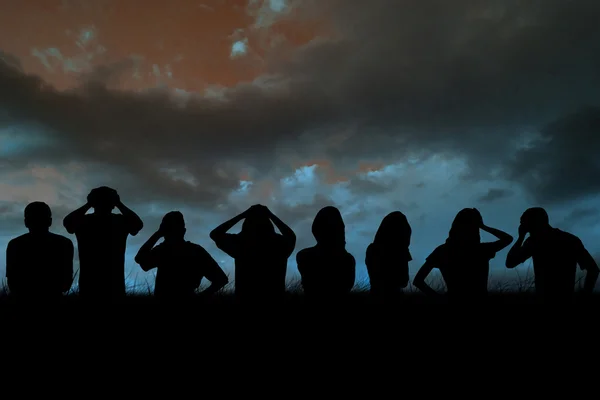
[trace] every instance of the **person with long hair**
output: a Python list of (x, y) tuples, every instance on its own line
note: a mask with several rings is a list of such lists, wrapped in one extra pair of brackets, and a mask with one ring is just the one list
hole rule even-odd
[(405, 215), (399, 211), (394, 211), (384, 217), (376, 233), (373, 241), (367, 248), (365, 261), (370, 281), (370, 289), (372, 294), (378, 297), (388, 297), (400, 294), (409, 282), (409, 263), (412, 259), (409, 249), (412, 231), (411, 227)]
[(349, 293), (355, 284), (355, 259), (350, 253), (346, 251), (345, 226), (341, 213), (336, 207), (328, 206), (321, 209), (316, 215), (312, 225), (312, 232), (317, 242), (315, 246), (301, 250), (297, 253), (296, 258), (298, 268), (304, 293), (311, 297), (335, 297)]
[[(252, 298), (261, 297), (269, 298), (275, 295), (284, 295), (286, 287), (287, 260), (294, 251), (296, 240), (296, 236), (292, 229), (271, 212), (265, 205), (254, 205), (242, 213), (227, 221), (216, 228), (210, 233), (210, 237), (215, 243), (217, 247), (235, 260), (234, 284), (236, 297)], [(240, 234), (226, 233), (242, 220), (244, 220)], [(281, 233), (275, 233), (274, 224)]]
[[(434, 295), (439, 294), (424, 281), (434, 267), (439, 269), (446, 285), (447, 293), (451, 298), (470, 299), (487, 295), (487, 289), (489, 274), (489, 261), (495, 257), (496, 253), (504, 249), (512, 243), (513, 237), (507, 233), (497, 229), (486, 226), (479, 211), (474, 208), (465, 208), (457, 214), (452, 224), (446, 243), (439, 246), (427, 257), (426, 261), (415, 276), (413, 284), (423, 292)], [(481, 243), (480, 229), (497, 237), (497, 241)]]

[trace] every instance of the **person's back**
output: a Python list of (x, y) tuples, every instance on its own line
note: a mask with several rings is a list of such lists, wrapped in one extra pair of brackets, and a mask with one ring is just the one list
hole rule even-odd
[[(101, 187), (92, 190), (88, 196), (88, 202), (82, 207), (74, 211), (65, 218), (63, 223), (67, 231), (76, 236), (78, 244), (80, 266), (79, 279), (79, 291), (82, 296), (98, 298), (108, 296), (120, 297), (125, 295), (125, 254), (128, 235), (136, 236), (143, 226), (141, 219), (121, 202), (117, 193), (113, 188)], [(116, 207), (120, 210), (122, 214), (113, 214), (112, 210)], [(85, 214), (90, 208), (94, 208), (94, 214)]]
[[(209, 288), (202, 292), (204, 294), (213, 293), (219, 290), (228, 283), (228, 278), (218, 264), (202, 246), (185, 240), (186, 227), (184, 218), (182, 213), (178, 211), (172, 211), (165, 215), (158, 231), (153, 234), (141, 247), (136, 255), (135, 260), (146, 272), (157, 267), (154, 295), (158, 298), (165, 299), (189, 298), (194, 296), (201, 283), (205, 276), (212, 284)], [(163, 242), (156, 245), (161, 238), (165, 238)]]
[(490, 243), (446, 243), (437, 247), (427, 259), (438, 266), (447, 288), (447, 292), (449, 296), (456, 297), (479, 295), (485, 295), (487, 291), (489, 272), (489, 261), (495, 257), (495, 252)]
[(408, 249), (403, 250), (392, 247), (379, 245), (375, 243), (371, 243), (367, 248), (365, 260), (371, 288), (371, 292), (375, 294), (383, 294), (400, 293), (402, 289), (407, 286), (409, 279), (409, 262), (413, 259)]
[(109, 291), (116, 293), (125, 293), (124, 272), (124, 267), (126, 244), (128, 233), (124, 225), (123, 215), (112, 214), (106, 215), (99, 215), (91, 214), (85, 215), (83, 223), (80, 229), (76, 234), (78, 245), (80, 265), (79, 290), (83, 293), (103, 293)]
[[(226, 284), (228, 280), (226, 276), (202, 246), (188, 241), (169, 243), (164, 242), (155, 247), (156, 253), (159, 258), (155, 286), (155, 295), (158, 297), (188, 297), (193, 296), (200, 285), (203, 278), (207, 275), (211, 281), (224, 281)], [(217, 275), (220, 279), (214, 279)]]
[(578, 255), (582, 253), (583, 245), (578, 237), (572, 234), (556, 228), (553, 228), (544, 234), (536, 237), (531, 237), (527, 239), (525, 246), (531, 245), (532, 251), (532, 255), (536, 292), (543, 295), (560, 296), (571, 295), (575, 288), (578, 259)]
[(400, 294), (407, 285), (409, 280), (409, 263), (412, 259), (409, 249), (412, 230), (405, 215), (398, 210), (387, 215), (382, 221), (373, 241), (367, 248), (365, 262), (370, 281), (371, 293), (377, 295), (387, 295)]
[[(475, 299), (481, 300), (488, 294), (489, 261), (495, 257), (496, 253), (507, 247), (513, 240), (512, 236), (498, 229), (490, 227), (484, 224), (483, 219), (479, 211), (473, 208), (465, 208), (458, 213), (453, 222), (446, 242), (435, 249), (427, 258), (425, 263), (416, 274), (414, 281), (415, 286), (426, 293), (437, 294), (430, 286), (426, 284), (425, 279), (434, 267), (439, 269), (445, 282), (448, 296), (451, 300), (460, 302), (465, 301), (469, 302)], [(497, 241), (481, 243), (480, 229), (497, 237)]]
[(305, 294), (311, 296), (339, 295), (347, 293), (353, 288), (355, 277), (355, 258), (343, 248), (342, 250), (323, 247), (318, 245), (313, 247), (304, 249), (297, 253), (296, 258), (299, 272), (302, 278), (302, 286)]
[[(265, 206), (259, 205), (254, 205), (244, 212), (215, 228), (210, 235), (217, 247), (235, 260), (235, 294), (238, 299), (244, 298), (269, 299), (285, 295), (286, 287), (287, 261), (294, 249), (296, 240), (294, 232)], [(231, 234), (226, 232), (242, 220), (244, 220), (241, 232), (237, 234)], [(282, 234), (276, 233), (273, 224), (277, 227)]]
[(355, 258), (345, 250), (345, 226), (341, 214), (337, 208), (328, 206), (320, 210), (315, 217), (312, 226), (312, 232), (317, 242), (316, 246), (301, 250), (296, 256), (297, 265), (301, 278), (302, 287), (305, 294), (312, 297), (334, 296), (349, 293), (354, 285), (355, 281)]
[(280, 294), (284, 293), (286, 288), (287, 260), (290, 255), (286, 248), (282, 235), (276, 233), (257, 240), (251, 237), (239, 234), (229, 239), (236, 248), (235, 267), (234, 277), (236, 295), (241, 296)]
[(45, 203), (35, 202), (27, 206), (25, 213), (25, 223), (30, 232), (13, 239), (8, 243), (6, 255), (6, 275), (11, 295), (22, 298), (58, 298), (71, 287), (73, 276), (73, 266), (74, 248), (71, 240), (63, 236), (47, 231), (51, 223), (51, 213), (49, 208)]
[[(533, 207), (528, 209), (522, 214), (518, 239), (507, 255), (506, 262), (506, 268), (514, 268), (532, 257), (536, 292), (537, 297), (543, 301), (551, 300), (561, 302), (570, 300), (575, 290), (577, 266), (586, 271), (583, 292), (589, 294), (594, 290), (600, 270), (596, 262), (586, 249), (580, 239), (574, 235), (551, 226), (547, 212), (542, 207)], [(530, 235), (525, 241), (525, 236)]]

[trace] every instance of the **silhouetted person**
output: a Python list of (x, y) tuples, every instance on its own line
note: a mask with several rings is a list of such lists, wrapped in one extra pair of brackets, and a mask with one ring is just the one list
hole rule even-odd
[[(203, 278), (207, 278), (212, 284), (201, 294), (212, 294), (218, 291), (228, 283), (228, 278), (218, 264), (202, 246), (185, 240), (186, 231), (184, 218), (181, 212), (175, 211), (166, 214), (159, 228), (138, 251), (135, 260), (145, 272), (157, 267), (155, 287), (155, 296), (162, 298), (179, 298), (192, 297), (200, 285)], [(161, 244), (155, 245), (161, 238), (165, 238)]]
[(71, 240), (63, 236), (49, 232), (52, 222), (51, 208), (44, 202), (32, 202), (26, 206), (24, 213), (24, 222), (29, 232), (11, 240), (7, 245), (6, 256), (6, 273), (7, 281), (11, 295), (21, 299), (57, 299), (70, 289), (73, 279), (73, 266), (74, 248)]
[[(92, 190), (87, 197), (87, 203), (64, 218), (63, 224), (68, 232), (76, 235), (78, 245), (80, 266), (79, 277), (79, 292), (82, 297), (91, 298), (120, 297), (125, 295), (124, 261), (128, 235), (135, 236), (143, 227), (143, 222), (136, 214), (122, 203), (116, 190), (103, 186)], [(116, 207), (122, 214), (113, 214), (112, 210)], [(92, 207), (94, 212), (86, 215)]]
[(317, 213), (312, 225), (312, 232), (317, 242), (315, 246), (299, 251), (296, 256), (297, 265), (301, 278), (301, 282), (305, 295), (314, 298), (335, 298), (349, 293), (355, 284), (355, 259), (350, 253), (346, 251), (345, 226), (341, 213), (336, 207), (326, 206)]
[[(296, 241), (296, 234), (264, 205), (255, 205), (214, 229), (209, 235), (217, 247), (235, 260), (235, 293), (237, 298), (269, 298), (273, 296), (280, 296), (285, 293), (286, 285), (287, 261), (294, 250)], [(243, 219), (244, 220), (240, 234), (226, 233)], [(276, 234), (273, 224), (277, 227), (281, 234)]]
[[(547, 300), (569, 301), (574, 293), (577, 265), (583, 270), (587, 271), (583, 290), (587, 295), (593, 291), (599, 274), (599, 269), (596, 263), (579, 238), (572, 234), (553, 227), (549, 223), (548, 213), (542, 208), (536, 207), (527, 210), (522, 214), (518, 231), (518, 239), (508, 253), (506, 263), (506, 268), (514, 268), (532, 257), (535, 280), (535, 290), (540, 299)], [(528, 233), (530, 238), (525, 239)]]
[[(471, 208), (467, 208), (460, 211), (454, 219), (446, 243), (439, 246), (428, 256), (425, 263), (415, 276), (413, 284), (423, 292), (434, 295), (439, 294), (424, 281), (434, 267), (439, 269), (445, 282), (449, 298), (453, 300), (470, 300), (474, 298), (480, 299), (486, 295), (489, 275), (489, 261), (495, 257), (496, 253), (507, 247), (513, 240), (512, 236), (500, 230), (486, 226), (478, 210)], [(480, 229), (495, 236), (500, 240), (484, 243), (480, 242)]]
[(402, 289), (408, 285), (409, 279), (409, 269), (408, 264), (412, 259), (409, 249), (412, 231), (411, 227), (405, 215), (398, 210), (387, 215), (382, 221), (373, 241), (367, 248), (365, 261), (370, 281), (371, 293), (379, 298), (389, 298), (402, 293)]

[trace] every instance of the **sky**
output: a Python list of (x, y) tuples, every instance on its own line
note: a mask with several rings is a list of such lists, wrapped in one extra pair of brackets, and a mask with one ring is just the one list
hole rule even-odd
[[(12, 237), (25, 233), (22, 210), (30, 201), (45, 201), (53, 208), (53, 231), (70, 237), (61, 225), (65, 215), (83, 204), (91, 188), (104, 185), (117, 188), (123, 202), (143, 217), (145, 228), (128, 242), (126, 267), (127, 283), (152, 286), (155, 273), (145, 273), (132, 260), (140, 246), (158, 227), (163, 214), (172, 210), (182, 210), (188, 227), (187, 239), (204, 246), (230, 275), (234, 261), (215, 247), (207, 235), (213, 228), (256, 203), (265, 204), (297, 233), (296, 250), (288, 262), (288, 279), (298, 279), (295, 252), (315, 244), (310, 227), (317, 210), (329, 204), (339, 208), (346, 222), (347, 250), (357, 259), (357, 282), (366, 282), (365, 252), (384, 216), (396, 209), (406, 214), (413, 229), (410, 270), (412, 277), (430, 252), (445, 240), (454, 215), (464, 207), (478, 207), (486, 224), (516, 236), (521, 213), (530, 206), (546, 207), (552, 225), (578, 235), (596, 259), (600, 259), (600, 27), (600, 4), (585, 0), (452, 0), (215, 0), (211, 1), (73, 0), (0, 0), (0, 244), (3, 249)], [(529, 263), (508, 272), (503, 266), (508, 248), (492, 259), (492, 280), (517, 283), (531, 274)], [(0, 276), (4, 276), (5, 258), (0, 258)]]

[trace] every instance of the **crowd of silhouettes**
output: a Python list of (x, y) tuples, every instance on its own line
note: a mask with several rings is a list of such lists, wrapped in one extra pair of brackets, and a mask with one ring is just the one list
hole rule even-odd
[[(120, 299), (125, 295), (125, 255), (128, 236), (136, 236), (144, 226), (140, 217), (122, 203), (116, 190), (103, 186), (91, 190), (85, 204), (65, 217), (63, 223), (66, 231), (76, 236), (79, 259), (78, 287), (81, 298), (92, 300)], [(263, 205), (255, 205), (215, 228), (210, 235), (216, 246), (235, 260), (235, 297), (242, 300), (263, 299), (273, 300), (286, 292), (286, 275), (288, 259), (295, 250), (296, 236), (292, 229)], [(536, 296), (545, 301), (570, 301), (575, 293), (577, 266), (586, 272), (583, 293), (590, 294), (594, 289), (600, 270), (580, 239), (574, 235), (551, 226), (545, 210), (536, 206), (525, 211), (521, 217), (517, 239), (506, 257), (506, 268), (514, 268), (532, 258)], [(510, 234), (486, 225), (478, 209), (466, 207), (456, 215), (446, 240), (431, 253), (416, 274), (413, 283), (423, 293), (434, 296), (443, 296), (427, 284), (425, 280), (435, 267), (439, 270), (446, 285), (446, 295), (449, 299), (463, 301), (480, 301), (488, 295), (489, 264), (496, 254), (510, 245), (514, 239)], [(74, 281), (74, 244), (69, 238), (50, 232), (52, 217), (51, 208), (41, 201), (27, 204), (24, 213), (24, 223), (29, 232), (11, 240), (6, 248), (6, 276), (10, 295), (20, 299), (58, 299), (70, 290)], [(186, 229), (184, 215), (178, 211), (171, 211), (164, 216), (159, 228), (140, 248), (134, 260), (145, 271), (157, 269), (154, 296), (163, 299), (190, 298), (197, 294), (202, 281), (205, 277), (211, 284), (200, 295), (208, 296), (221, 290), (229, 281), (221, 267), (203, 247), (185, 239)], [(345, 223), (337, 207), (328, 206), (321, 209), (314, 218), (312, 230), (317, 245), (298, 251), (296, 261), (304, 294), (311, 299), (340, 299), (351, 292), (356, 280), (356, 260), (346, 249)], [(399, 210), (386, 215), (367, 249), (365, 259), (372, 296), (382, 299), (398, 299), (409, 283), (410, 248), (412, 231), (408, 218)], [(488, 232), (498, 239), (491, 242), (481, 242), (480, 231)], [(241, 233), (227, 233), (242, 220)]]

